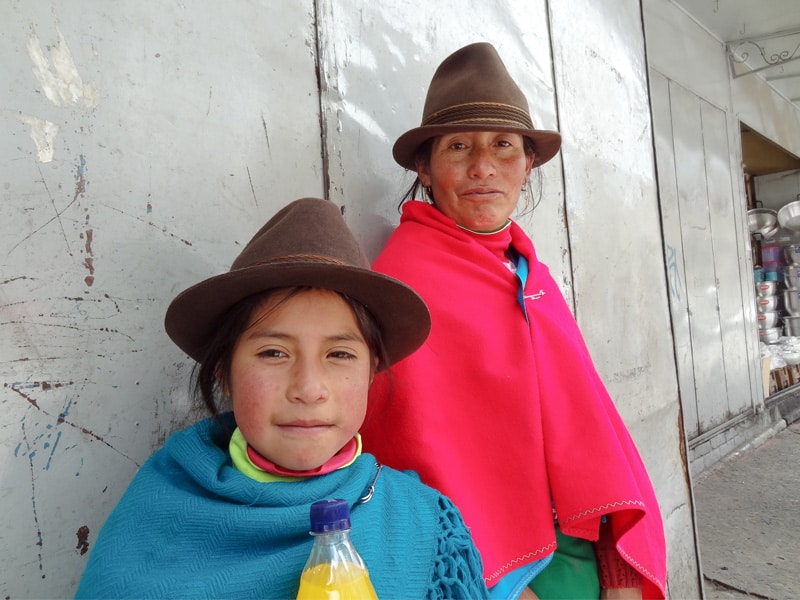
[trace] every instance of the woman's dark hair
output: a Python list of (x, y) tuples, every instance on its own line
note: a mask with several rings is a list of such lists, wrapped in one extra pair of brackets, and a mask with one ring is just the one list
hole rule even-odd
[[(230, 387), (230, 377), (232, 360), (235, 347), (240, 337), (248, 327), (254, 311), (271, 298), (279, 294), (283, 294), (277, 303), (272, 307), (272, 311), (276, 310), (292, 297), (315, 288), (309, 287), (293, 287), (291, 288), (276, 288), (248, 297), (231, 307), (218, 321), (213, 335), (202, 352), (201, 360), (195, 366), (192, 373), (192, 393), (195, 398), (203, 403), (213, 418), (220, 415), (220, 405), (224, 395), (224, 390)], [(371, 366), (374, 358), (378, 359), (376, 370), (385, 369), (389, 363), (382, 332), (376, 320), (364, 305), (344, 294), (336, 292), (352, 310), (360, 332), (363, 336), (370, 351)]]
[[(420, 179), (417, 175), (414, 181), (406, 190), (402, 196), (398, 204), (398, 212), (402, 212), (402, 206), (405, 202), (426, 197), (427, 193)], [(529, 179), (527, 183), (529, 197), (533, 199), (533, 206), (524, 208), (518, 215), (523, 216), (534, 210), (540, 201), (542, 188), (541, 172), (538, 169), (532, 172), (537, 181), (535, 196)], [(418, 147), (415, 157), (415, 163), (429, 166), (432, 150), (433, 143), (436, 137), (427, 140)], [(529, 156), (536, 153), (536, 149), (535, 144), (531, 138), (523, 135), (523, 145), (525, 154)], [(429, 196), (428, 200), (433, 203), (433, 198)]]

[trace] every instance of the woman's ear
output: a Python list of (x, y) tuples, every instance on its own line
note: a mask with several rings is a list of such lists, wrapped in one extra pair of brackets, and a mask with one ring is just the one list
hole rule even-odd
[(420, 181), (424, 187), (431, 187), (431, 178), (429, 165), (423, 160), (417, 159), (416, 163), (416, 167), (417, 175)]

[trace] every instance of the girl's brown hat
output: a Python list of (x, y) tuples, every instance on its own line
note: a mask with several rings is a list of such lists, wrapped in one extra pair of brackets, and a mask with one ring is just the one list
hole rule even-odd
[(234, 261), (228, 272), (205, 280), (183, 291), (169, 305), (165, 319), (165, 328), (171, 339), (190, 356), (199, 362), (220, 318), (233, 306), (247, 297), (275, 288), (303, 286), (333, 290), (346, 295), (364, 305), (376, 319), (382, 332), (390, 364), (397, 362), (417, 349), (428, 336), (431, 324), (430, 315), (424, 302), (410, 287), (395, 279), (371, 270), (368, 259), (334, 203), (316, 198), (303, 198), (290, 203), (269, 220), (254, 236)]
[(561, 135), (555, 131), (534, 129), (526, 97), (510, 76), (496, 49), (491, 44), (482, 42), (469, 45), (458, 50), (445, 59), (437, 69), (430, 83), (424, 107), (421, 126), (410, 130), (399, 137), (393, 146), (393, 155), (397, 163), (409, 170), (416, 170), (416, 153), (421, 144), (433, 137), (463, 131), (493, 131), (517, 133), (532, 139), (536, 154), (533, 166), (539, 166), (554, 157), (561, 145)]

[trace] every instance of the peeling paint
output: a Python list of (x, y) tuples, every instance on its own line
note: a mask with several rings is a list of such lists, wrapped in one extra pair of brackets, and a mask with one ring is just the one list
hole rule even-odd
[(98, 92), (93, 83), (84, 83), (78, 71), (71, 52), (60, 29), (56, 27), (59, 40), (56, 44), (49, 46), (49, 59), (45, 54), (38, 37), (35, 33), (30, 34), (27, 44), (28, 54), (33, 64), (31, 69), (45, 95), (55, 106), (62, 107), (74, 106), (82, 100), (86, 107), (92, 108), (98, 105)]
[(37, 117), (20, 113), (16, 118), (30, 127), (30, 136), (35, 143), (38, 160), (42, 163), (50, 163), (53, 159), (55, 150), (54, 146), (56, 137), (59, 131), (59, 126), (49, 120), (36, 118)]

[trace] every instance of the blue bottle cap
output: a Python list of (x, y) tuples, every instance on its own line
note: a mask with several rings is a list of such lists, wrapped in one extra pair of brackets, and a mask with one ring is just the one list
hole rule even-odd
[(323, 533), (337, 531), (343, 531), (351, 529), (350, 514), (348, 502), (341, 499), (330, 499), (312, 503), (310, 511), (311, 533)]

